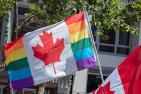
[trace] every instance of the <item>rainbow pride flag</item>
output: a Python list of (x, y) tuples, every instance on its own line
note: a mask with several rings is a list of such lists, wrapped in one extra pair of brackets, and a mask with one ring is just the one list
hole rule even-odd
[(9, 77), (9, 84), (11, 88), (15, 89), (19, 89), (27, 87), (31, 87), (51, 80), (59, 78), (84, 69), (92, 67), (95, 65), (95, 53), (90, 40), (89, 33), (90, 28), (89, 28), (87, 19), (85, 13), (81, 12), (64, 20), (55, 24), (45, 27), (39, 29), (32, 32), (26, 34), (22, 36), (10, 43), (5, 45), (5, 55), (6, 59), (5, 63), (7, 64), (8, 73)]
[(34, 86), (34, 84), (30, 68), (27, 57), (26, 56), (25, 49), (24, 51), (24, 46), (22, 40), (23, 36), (20, 37), (12, 42), (8, 44), (5, 45), (5, 54), (6, 60), (5, 62), (7, 66), (9, 79), (10, 83), (9, 84), (11, 88), (17, 89), (21, 89), (23, 87), (29, 87)]

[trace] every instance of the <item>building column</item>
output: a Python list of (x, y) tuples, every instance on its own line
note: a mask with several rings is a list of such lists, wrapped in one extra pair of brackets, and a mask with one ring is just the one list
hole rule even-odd
[(3, 46), (5, 39), (5, 35), (6, 25), (6, 21), (7, 20), (3, 19), (2, 24), (2, 29), (1, 33), (0, 37), (1, 35), (0, 44), (0, 50), (4, 49), (3, 48)]
[(82, 70), (80, 71), (75, 73), (73, 85), (72, 94), (86, 94), (87, 92), (87, 79), (88, 73), (88, 69), (84, 69), (86, 70)]
[(13, 25), (14, 12), (13, 14), (14, 11), (14, 8), (10, 9), (12, 10), (9, 10), (8, 14), (9, 18), (8, 16), (7, 29), (7, 42), (6, 40), (7, 43), (11, 42), (12, 33), (13, 27), (12, 29)]

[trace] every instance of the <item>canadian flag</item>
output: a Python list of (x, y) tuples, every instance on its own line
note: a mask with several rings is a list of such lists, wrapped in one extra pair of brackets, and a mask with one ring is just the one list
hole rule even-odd
[(92, 94), (141, 94), (141, 46), (140, 46), (132, 52), (123, 62), (123, 63), (120, 64), (112, 73), (102, 84), (98, 89), (91, 93)]

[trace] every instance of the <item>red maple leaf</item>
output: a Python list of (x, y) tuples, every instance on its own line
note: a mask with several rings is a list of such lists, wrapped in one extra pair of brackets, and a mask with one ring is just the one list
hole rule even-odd
[[(110, 82), (108, 82), (105, 86), (101, 87), (103, 86), (100, 86), (96, 94), (114, 94), (114, 91), (111, 91), (110, 88)], [(93, 94), (94, 94), (94, 93), (93, 92)]]
[(43, 44), (43, 47), (38, 44), (34, 47), (32, 47), (32, 48), (34, 52), (34, 56), (39, 59), (43, 61), (45, 64), (46, 65), (56, 62), (60, 61), (60, 56), (65, 46), (64, 45), (64, 41), (63, 37), (62, 39), (57, 39), (55, 43), (53, 43), (53, 38), (52, 33), (48, 34), (50, 33), (44, 32), (42, 33), (44, 34), (39, 36)]

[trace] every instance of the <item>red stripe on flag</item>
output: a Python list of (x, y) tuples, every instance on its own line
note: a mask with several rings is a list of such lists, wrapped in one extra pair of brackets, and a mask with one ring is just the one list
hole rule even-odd
[(76, 23), (82, 20), (84, 20), (84, 14), (85, 13), (81, 12), (77, 14), (75, 14), (75, 15), (70, 17), (66, 19), (65, 20), (66, 24), (68, 25), (74, 23)]
[(4, 50), (7, 50), (13, 46), (17, 41), (21, 39), (24, 35), (19, 36), (17, 39), (16, 39), (11, 42), (4, 45)]

